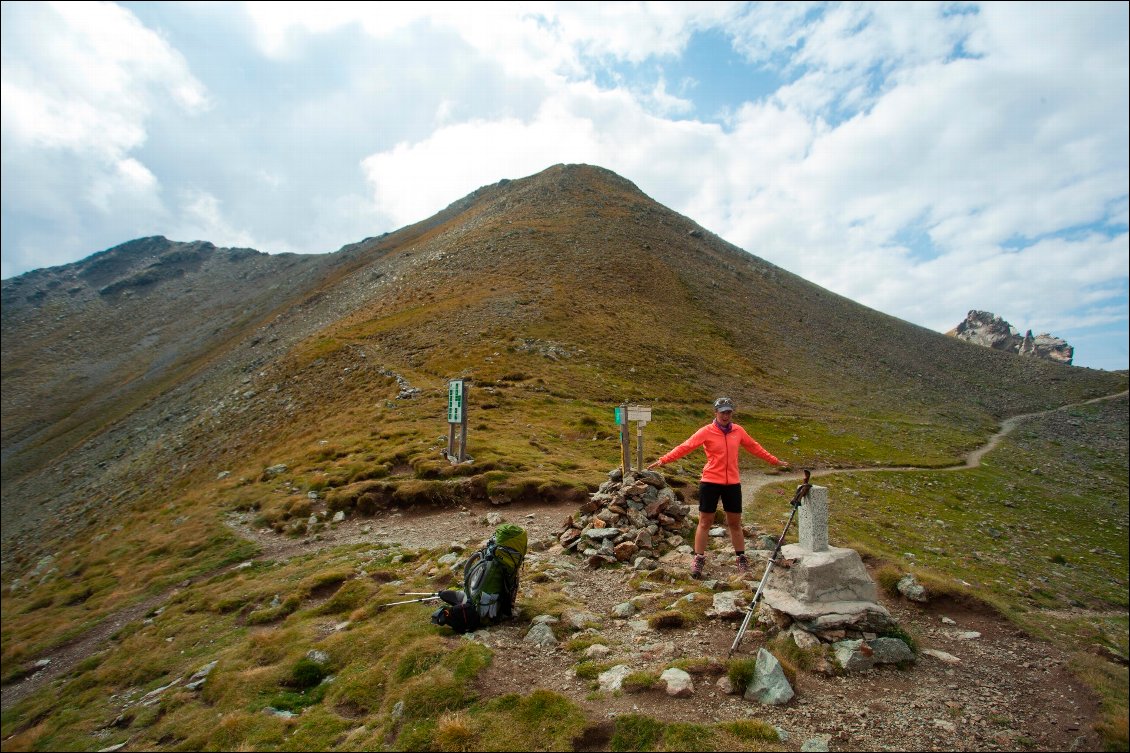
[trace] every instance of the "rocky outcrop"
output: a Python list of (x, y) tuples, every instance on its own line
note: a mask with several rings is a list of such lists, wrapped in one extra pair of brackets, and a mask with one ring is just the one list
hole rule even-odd
[(1024, 336), (1020, 336), (1019, 331), (1005, 320), (989, 312), (971, 310), (964, 321), (948, 332), (947, 335), (983, 346), (1020, 355), (1041, 358), (1068, 365), (1072, 364), (1074, 348), (1062, 339), (1046, 333), (1034, 336), (1029, 329)]

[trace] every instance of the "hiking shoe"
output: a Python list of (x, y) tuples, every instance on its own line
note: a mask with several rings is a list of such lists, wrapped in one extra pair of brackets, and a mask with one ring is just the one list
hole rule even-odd
[(736, 562), (738, 571), (743, 575), (749, 573), (750, 569), (748, 560), (745, 554), (737, 555)]
[(698, 579), (702, 577), (706, 559), (705, 554), (696, 554), (694, 557), (691, 572), (692, 578)]

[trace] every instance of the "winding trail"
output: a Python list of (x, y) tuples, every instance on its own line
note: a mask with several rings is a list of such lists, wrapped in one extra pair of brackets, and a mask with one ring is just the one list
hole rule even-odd
[[(445, 509), (409, 513), (393, 512), (383, 524), (396, 526), (395, 534), (384, 530), (381, 522), (355, 520), (329, 531), (319, 540), (307, 539), (298, 541), (256, 531), (246, 520), (231, 520), (227, 523), (241, 535), (258, 543), (262, 549), (256, 559), (281, 559), (358, 541), (392, 537), (401, 545), (413, 547), (431, 547), (450, 541), (455, 533), (450, 523), (440, 526), (431, 525), (431, 519), (437, 516), (469, 515), (464, 525), (454, 527), (489, 535), (489, 530), (476, 528), (471, 519), (476, 515), (467, 510), (456, 512)], [(141, 618), (196, 581), (208, 578), (234, 566), (224, 566), (212, 572), (201, 574), (166, 591), (152, 596), (108, 616), (85, 632), (40, 658), (50, 660), (44, 668), (21, 681), (0, 689), (0, 708), (5, 711), (52, 681), (68, 673), (81, 661), (96, 653), (119, 630), (127, 624)], [(997, 447), (1002, 440), (1026, 420), (1075, 407), (1120, 398), (1130, 393), (1122, 392), (1043, 411), (1010, 417), (1002, 422), (999, 430), (984, 445), (968, 454), (963, 463), (942, 468), (906, 467), (868, 467), (813, 470), (812, 478), (842, 473), (886, 471), (953, 471), (979, 467), (983, 457)], [(507, 513), (511, 515), (526, 513), (531, 534), (540, 535), (559, 527), (551, 514), (558, 507), (571, 513), (575, 510), (575, 503), (561, 503), (554, 506), (526, 504), (507, 506)], [(747, 474), (742, 483), (744, 494), (749, 495), (768, 485), (803, 477), (801, 472), (774, 475)]]
[[(967, 454), (964, 462), (950, 466), (936, 467), (903, 466), (895, 467), (875, 466), (813, 470), (811, 474), (812, 478), (844, 473), (907, 471), (912, 472), (969, 470), (980, 466), (983, 458), (997, 447), (1001, 441), (1026, 420), (1085, 405), (1117, 399), (1130, 394), (1130, 390), (1042, 411), (1014, 416), (1003, 420), (998, 431), (983, 445)], [(742, 480), (743, 496), (749, 496), (768, 485), (791, 479), (802, 480), (803, 476), (802, 472), (774, 475), (749, 475)]]

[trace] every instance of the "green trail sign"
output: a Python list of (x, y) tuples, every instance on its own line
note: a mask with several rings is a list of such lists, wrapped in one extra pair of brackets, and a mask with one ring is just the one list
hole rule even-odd
[(449, 423), (457, 424), (463, 422), (464, 402), (464, 381), (460, 379), (450, 381), (448, 387), (447, 419)]

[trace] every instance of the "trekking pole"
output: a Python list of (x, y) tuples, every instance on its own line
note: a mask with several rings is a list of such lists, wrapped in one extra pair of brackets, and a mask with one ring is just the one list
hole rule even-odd
[(400, 601), (379, 605), (378, 608), (382, 608), (390, 606), (412, 603), (432, 601), (441, 598), (440, 593), (421, 594), (417, 594), (406, 592), (402, 592), (401, 595), (422, 595), (422, 598), (418, 598)]
[(395, 605), (430, 601), (439, 599), (454, 606), (462, 603), (466, 600), (462, 592), (449, 590), (444, 590), (437, 592), (399, 592), (399, 595), (417, 596), (422, 598), (411, 599), (379, 605), (378, 608), (382, 608)]
[(779, 555), (787, 533), (795, 517), (803, 499), (811, 489), (810, 479), (811, 471), (804, 469), (804, 482), (798, 486), (793, 498), (790, 503), (792, 511), (786, 524), (767, 563), (764, 574), (733, 643), (726, 657), (731, 657), (738, 647), (747, 629), (756, 607), (766, 585), (773, 566)]

